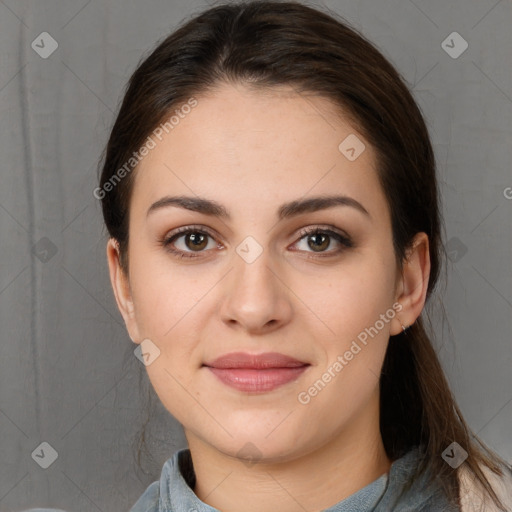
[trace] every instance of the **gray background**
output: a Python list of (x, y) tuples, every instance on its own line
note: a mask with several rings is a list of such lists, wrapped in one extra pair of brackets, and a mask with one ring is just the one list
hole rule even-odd
[[(154, 458), (143, 457), (143, 472), (134, 463), (134, 442), (144, 420), (148, 383), (143, 365), (136, 358), (110, 290), (105, 257), (105, 237), (98, 202), (91, 193), (96, 185), (96, 168), (126, 82), (141, 57), (184, 18), (196, 13), (208, 4), (188, 1), (136, 0), (4, 0), (0, 2), (0, 157), (0, 316), (0, 511), (16, 511), (35, 506), (53, 506), (72, 511), (127, 511), (151, 481), (157, 480), (163, 462), (185, 443), (181, 429), (157, 401), (148, 428)], [(435, 297), (434, 323), (440, 357), (461, 408), (472, 430), (507, 460), (512, 461), (511, 289), (512, 154), (511, 2), (507, 0), (410, 1), (406, 0), (350, 0), (318, 3), (343, 15), (377, 45), (404, 75), (427, 118), (438, 160), (449, 261), (447, 283)], [(440, 45), (455, 30), (470, 44), (467, 50), (455, 60)], [(44, 31), (58, 42), (57, 50), (44, 60), (30, 45)], [(57, 451), (58, 459), (45, 470), (30, 455), (44, 441)], [(448, 321), (441, 318), (440, 300), (446, 309)]]

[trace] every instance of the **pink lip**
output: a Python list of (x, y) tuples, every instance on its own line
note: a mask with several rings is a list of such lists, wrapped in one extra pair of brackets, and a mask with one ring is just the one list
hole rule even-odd
[(309, 364), (278, 353), (269, 353), (254, 355), (239, 352), (224, 355), (211, 362), (203, 364), (225, 384), (241, 391), (254, 392), (263, 392), (270, 391), (295, 379), (306, 370)]

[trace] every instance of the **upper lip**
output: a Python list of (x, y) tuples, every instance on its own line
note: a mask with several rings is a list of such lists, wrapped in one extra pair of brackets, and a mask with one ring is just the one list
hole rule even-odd
[(309, 364), (279, 353), (271, 352), (260, 354), (252, 354), (241, 352), (233, 352), (219, 357), (211, 362), (204, 363), (204, 366), (225, 369), (243, 368), (252, 369), (285, 368), (290, 368), (308, 365)]

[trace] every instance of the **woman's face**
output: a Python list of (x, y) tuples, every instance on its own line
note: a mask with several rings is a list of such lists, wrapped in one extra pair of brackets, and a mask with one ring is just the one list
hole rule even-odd
[[(281, 461), (309, 453), (326, 443), (360, 433), (365, 421), (377, 421), (379, 377), (389, 337), (401, 331), (396, 300), (400, 275), (393, 250), (391, 224), (387, 203), (378, 181), (375, 152), (351, 124), (335, 116), (332, 104), (325, 99), (295, 94), (291, 88), (257, 93), (241, 86), (223, 85), (213, 94), (197, 97), (197, 104), (160, 139), (153, 135), (156, 145), (138, 166), (130, 209), (128, 303), (123, 313), (132, 339), (143, 346), (143, 352), (153, 353), (147, 372), (155, 390), (170, 413), (181, 422), (189, 439), (194, 438), (226, 454)], [(169, 199), (176, 197), (189, 197), (189, 209)], [(313, 198), (345, 197), (324, 205)], [(216, 366), (215, 360), (235, 352), (246, 357), (229, 357)], [(192, 231), (174, 236), (178, 229)]]

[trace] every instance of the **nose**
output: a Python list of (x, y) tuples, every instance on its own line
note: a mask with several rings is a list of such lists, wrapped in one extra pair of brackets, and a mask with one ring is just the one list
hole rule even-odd
[(292, 293), (287, 286), (283, 268), (271, 260), (268, 249), (264, 249), (257, 259), (250, 263), (238, 255), (234, 253), (233, 263), (234, 267), (227, 277), (220, 309), (222, 321), (232, 328), (238, 328), (252, 334), (267, 333), (282, 327), (291, 321), (293, 310), (291, 300)]

